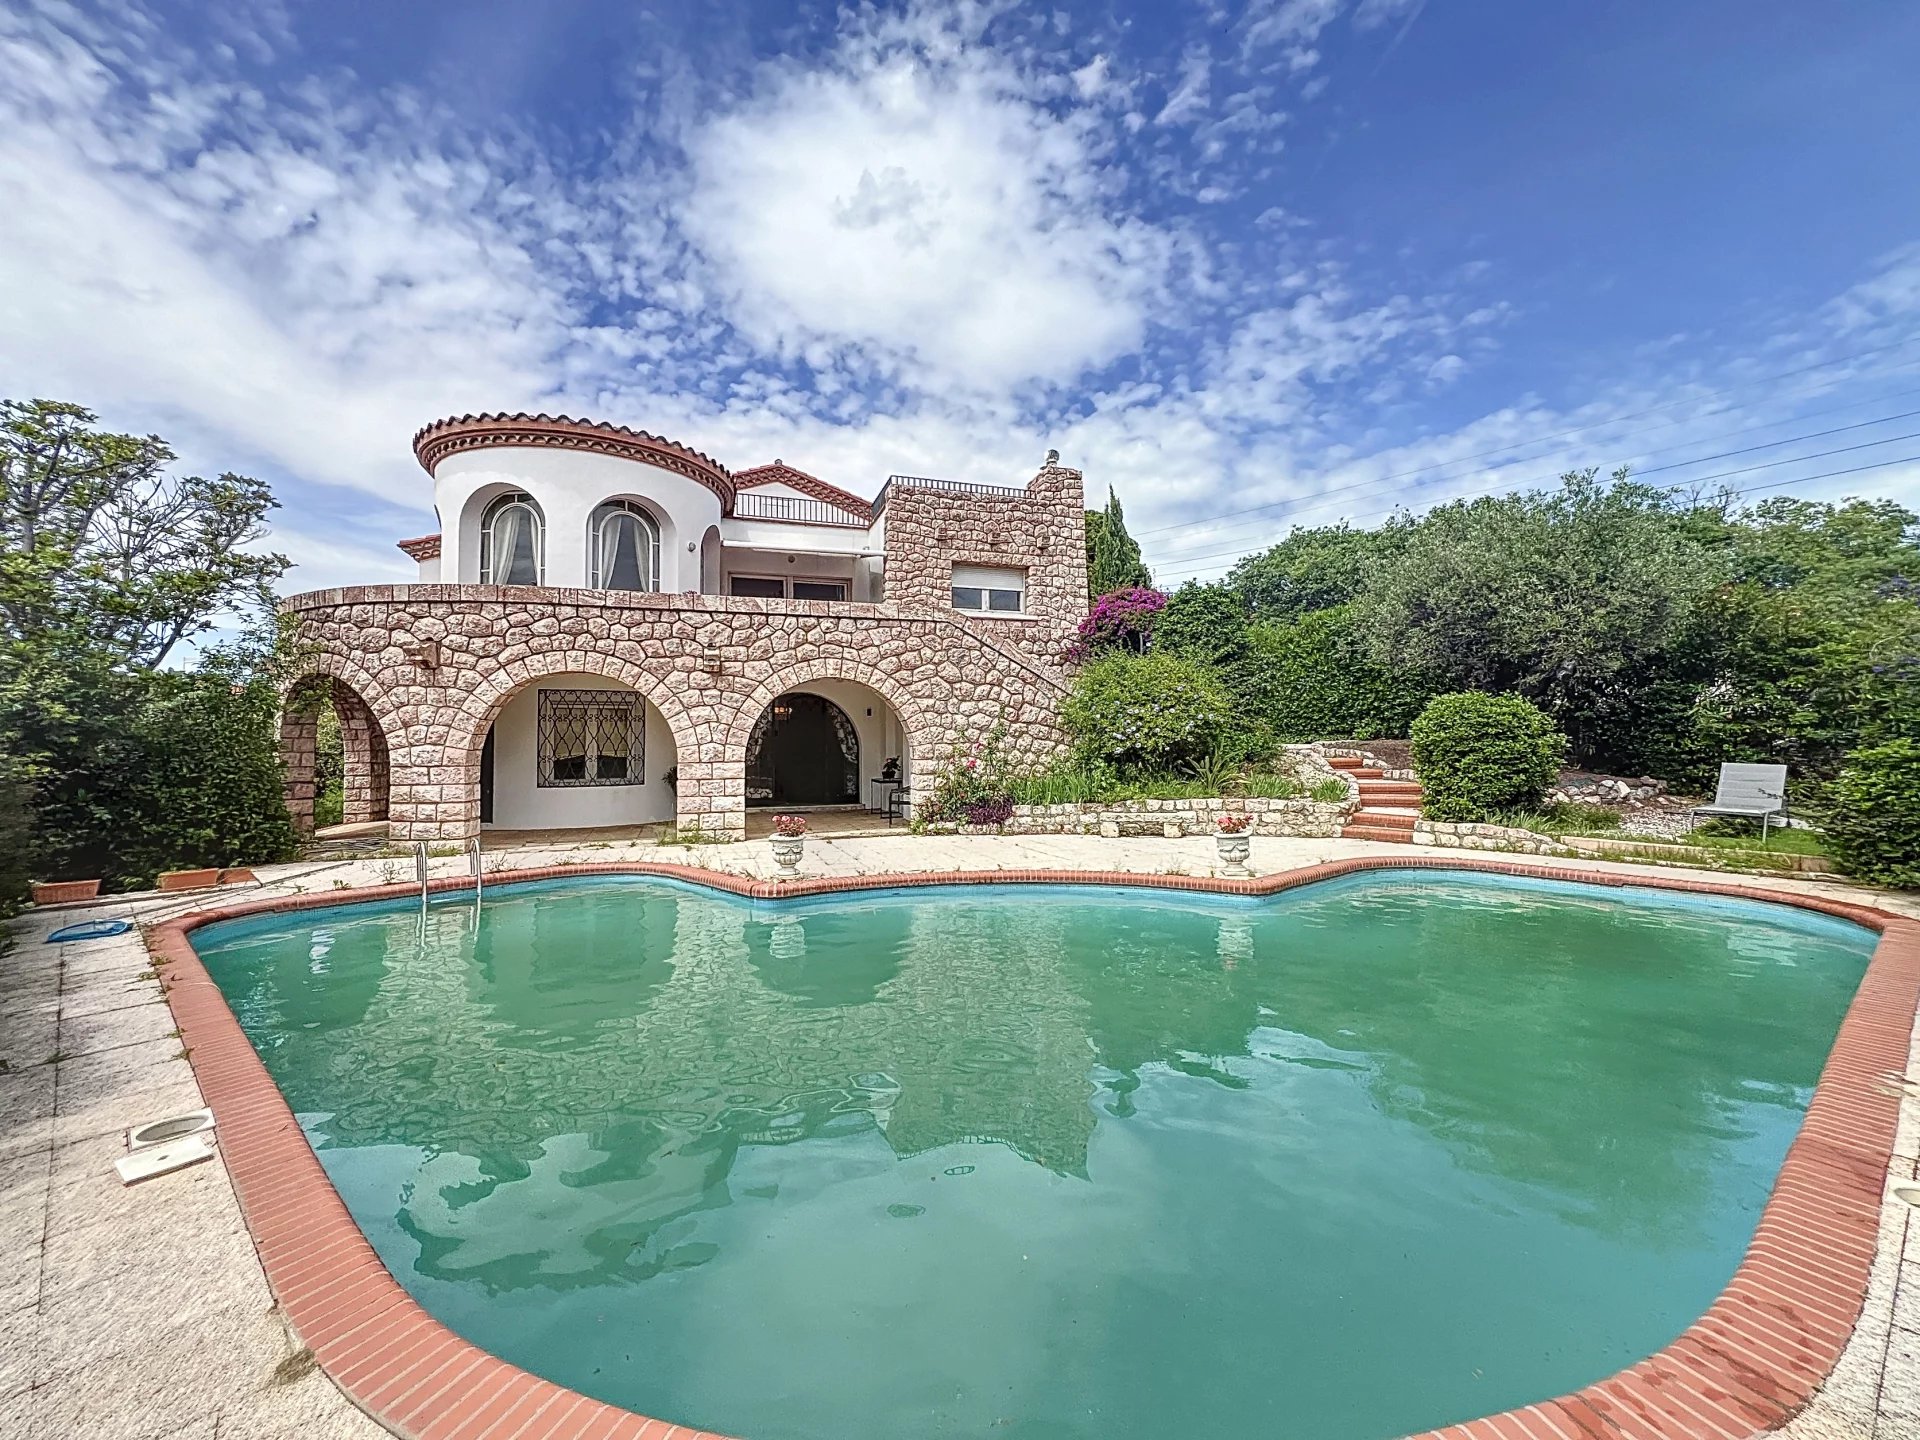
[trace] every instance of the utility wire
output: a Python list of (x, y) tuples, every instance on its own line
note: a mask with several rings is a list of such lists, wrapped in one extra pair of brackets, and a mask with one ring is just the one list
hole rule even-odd
[[(1906, 420), (1920, 414), (1920, 411), (1900, 411), (1894, 415), (1882, 415), (1871, 420), (1856, 420), (1851, 424), (1839, 424), (1830, 430), (1817, 430), (1797, 436), (1787, 436), (1781, 440), (1772, 440), (1760, 445), (1744, 445), (1738, 449), (1723, 449), (1711, 455), (1697, 455), (1687, 461), (1668, 461), (1667, 465), (1657, 465), (1634, 471), (1636, 480), (1645, 474), (1660, 474), (1665, 470), (1683, 470), (1714, 461), (1723, 461), (1738, 455), (1750, 455), (1762, 449), (1777, 449), (1782, 445), (1796, 445), (1807, 440), (1819, 440), (1825, 436), (1836, 436), (1852, 430), (1863, 430), (1875, 424), (1890, 424), (1895, 420)], [(1308, 515), (1326, 508), (1330, 501), (1323, 501), (1323, 495), (1331, 495), (1335, 490), (1324, 490), (1314, 495), (1301, 495), (1290, 501), (1277, 501), (1260, 509), (1274, 509), (1280, 505), (1293, 505), (1288, 516)], [(1174, 561), (1193, 552), (1176, 546), (1165, 558)], [(1664, 451), (1641, 451), (1646, 455), (1658, 455)], [(1887, 436), (1887, 441), (1900, 440), (1904, 436)], [(1814, 455), (1801, 455), (1800, 459), (1819, 459)], [(1749, 430), (1764, 430), (1765, 426), (1749, 426)], [(1744, 434), (1739, 430), (1731, 430), (1725, 434)], [(1670, 445), (1669, 449), (1682, 449), (1682, 445)], [(1842, 405), (1836, 409), (1851, 409), (1851, 405)], [(1199, 545), (1208, 545), (1211, 540), (1201, 540)], [(1917, 394), (1910, 390), (1894, 394)], [(1165, 528), (1188, 528), (1188, 526), (1165, 526)], [(1204, 524), (1199, 519), (1187, 524)], [(1353, 486), (1342, 486), (1342, 490), (1352, 490)], [(1880, 399), (1891, 399), (1891, 396), (1880, 396)], [(1783, 424), (1778, 419), (1771, 424)], [(1377, 480), (1366, 484), (1381, 484)], [(1796, 419), (1812, 419), (1804, 416)]]
[[(1798, 484), (1885, 469), (1904, 464), (1920, 462), (1920, 455), (1906, 457), (1769, 482), (1732, 491), (1735, 497)], [(1237, 560), (1273, 547), (1269, 545), (1243, 551), (1222, 551), (1213, 556), (1195, 556), (1194, 561), (1225, 558), (1220, 564), (1194, 564), (1177, 568), (1168, 573), (1171, 578), (1193, 578), (1205, 571), (1223, 568)], [(1725, 472), (1717, 478), (1771, 467), (1763, 465)], [(1480, 498), (1469, 492), (1454, 499)], [(1390, 507), (1373, 514), (1386, 514), (1399, 507)], [(1915, 435), (1890, 438), (1916, 438)], [(1828, 454), (1844, 453), (1844, 451), (1833, 451)], [(1370, 518), (1365, 515), (1351, 518)], [(1847, 449), (1867, 448), (1856, 446)], [(1794, 457), (1803, 459), (1816, 457)]]
[[(1715, 390), (1546, 435), (1511, 443), (1473, 454), (1435, 462), (1385, 476), (1368, 484), (1381, 484), (1539, 444), (1547, 444), (1595, 429), (1607, 427), (1685, 405), (1692, 404), (1802, 375), (1909, 345), (1920, 339), (1920, 334), (1900, 340)], [(1137, 538), (1208, 522), (1204, 520), (1140, 531)], [(1263, 506), (1241, 511), (1225, 512), (1210, 519), (1226, 519), (1272, 507)]]
[[(1673, 462), (1633, 472), (1633, 478), (1637, 479), (1644, 475), (1653, 474), (1679, 469), (1689, 468), (1716, 460), (1734, 457), (1784, 445), (1801, 443), (1807, 440), (1838, 434), (1882, 424), (1886, 424), (1899, 419), (1920, 415), (1920, 410), (1910, 410), (1826, 430), (1787, 437), (1772, 442), (1695, 457), (1689, 460)], [(1869, 448), (1873, 445), (1891, 443), (1913, 436), (1891, 436), (1858, 445), (1825, 452), (1796, 456), (1766, 463), (1772, 465), (1791, 463), (1795, 460), (1808, 460), (1826, 457), (1850, 449)], [(1327, 507), (1318, 496), (1300, 497), (1295, 515), (1310, 513), (1315, 510)], [(1177, 548), (1164, 557), (1170, 560), (1179, 560), (1195, 553), (1191, 550)], [(1693, 477), (1690, 483), (1718, 478), (1718, 476)], [(1490, 493), (1490, 489), (1466, 494)], [(1497, 482), (1491, 489), (1497, 489), (1502, 482)], [(1745, 473), (1743, 470), (1728, 473)], [(1209, 541), (1200, 541), (1201, 546)], [(1749, 468), (1767, 468), (1765, 466)]]

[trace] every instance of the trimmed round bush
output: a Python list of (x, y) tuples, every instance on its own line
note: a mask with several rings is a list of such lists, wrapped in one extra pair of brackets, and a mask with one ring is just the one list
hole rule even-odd
[(1230, 700), (1214, 669), (1189, 657), (1167, 652), (1151, 652), (1139, 656), (1119, 651), (1094, 660), (1077, 674), (1061, 715), (1082, 759), (1103, 761), (1122, 773), (1160, 773), (1191, 765), (1208, 756), (1228, 730)]
[(1483, 822), (1492, 811), (1537, 805), (1555, 781), (1568, 743), (1544, 711), (1518, 696), (1463, 692), (1435, 697), (1413, 722), (1410, 732), (1414, 761), (1424, 793), (1423, 812), (1431, 819), (1446, 822)]
[(1920, 889), (1920, 744), (1905, 738), (1852, 754), (1828, 790), (1827, 836), (1837, 861), (1855, 877), (1895, 888)]

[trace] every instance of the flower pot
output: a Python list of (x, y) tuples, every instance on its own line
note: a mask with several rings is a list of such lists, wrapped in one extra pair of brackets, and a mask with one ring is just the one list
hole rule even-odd
[(97, 897), (101, 881), (93, 879), (59, 882), (31, 882), (32, 901), (37, 905), (49, 905), (88, 900)]
[(775, 836), (771, 839), (773, 858), (782, 875), (791, 875), (796, 872), (802, 858), (805, 840), (805, 836)]
[(1244, 832), (1238, 833), (1220, 833), (1216, 835), (1216, 842), (1223, 875), (1242, 879), (1252, 873), (1247, 864), (1250, 854), (1250, 835)]

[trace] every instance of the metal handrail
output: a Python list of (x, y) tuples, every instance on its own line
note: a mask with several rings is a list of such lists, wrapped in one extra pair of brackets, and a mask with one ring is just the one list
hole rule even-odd
[(1023, 488), (999, 486), (907, 475), (890, 475), (871, 505), (876, 517), (886, 505), (893, 489), (924, 490), (941, 493), (1006, 498), (1024, 498), (1028, 492)]
[(483, 896), (484, 885), (483, 874), (483, 854), (481, 838), (477, 835), (468, 842), (468, 853), (470, 866), (474, 879), (474, 900), (479, 901)]
[(423, 917), (427, 909), (429, 893), (429, 856), (427, 843), (423, 841), (415, 841), (412, 846), (417, 880), (419, 885)]
[(736, 495), (733, 511), (735, 518), (753, 518), (809, 524), (838, 526), (850, 528), (866, 528), (869, 522), (863, 517), (842, 507), (818, 499), (764, 495), (749, 492)]

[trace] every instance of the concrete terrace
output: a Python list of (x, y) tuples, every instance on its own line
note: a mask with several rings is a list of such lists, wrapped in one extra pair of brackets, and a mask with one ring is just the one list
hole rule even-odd
[[(0, 1235), (14, 1261), (0, 1276), (0, 1436), (189, 1440), (370, 1437), (388, 1433), (356, 1409), (288, 1335), (278, 1313), (221, 1159), (124, 1189), (111, 1171), (128, 1126), (200, 1107), (202, 1098), (138, 934), (52, 947), (45, 936), (84, 917), (123, 916), (148, 923), (266, 895), (312, 894), (412, 879), (410, 860), (359, 858), (264, 868), (260, 885), (184, 896), (120, 896), (90, 907), (29, 914), (14, 924), (16, 947), (0, 964)], [(1920, 1434), (1920, 1212), (1889, 1200), (1881, 1212), (1878, 1248), (1864, 1308), (1837, 1370), (1783, 1433), (1801, 1440), (1903, 1440)], [(803, 876), (1046, 869), (1208, 876), (1216, 864), (1211, 840), (903, 836), (899, 833), (811, 839)], [(524, 845), (489, 853), (489, 870), (622, 861), (671, 861), (764, 880), (775, 873), (766, 842), (680, 849), (643, 841), (597, 839), (570, 845)], [(1365, 854), (1405, 858), (1437, 852), (1363, 841), (1255, 838), (1252, 865), (1262, 875)], [(1920, 1157), (1920, 1043), (1910, 1048), (1890, 1178), (1914, 1178)], [(1750, 887), (1822, 895), (1920, 917), (1920, 902), (1818, 881), (1741, 877)], [(1657, 876), (1675, 872), (1637, 866), (1539, 859), (1530, 863), (1575, 872)], [(435, 875), (462, 874), (460, 858), (434, 860)]]

